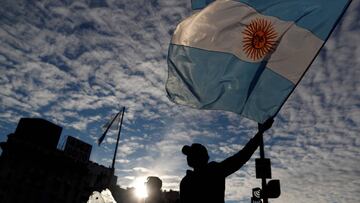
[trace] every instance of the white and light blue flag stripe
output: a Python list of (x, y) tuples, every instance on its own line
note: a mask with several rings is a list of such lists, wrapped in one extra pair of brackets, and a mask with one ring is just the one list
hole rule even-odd
[(196, 6), (192, 8), (204, 8), (199, 12), (194, 14), (183, 21), (178, 25), (174, 33), (170, 44), (168, 58), (168, 79), (166, 85), (166, 89), (170, 100), (176, 103), (202, 109), (215, 109), (235, 112), (261, 123), (276, 114), (301, 79), (321, 48), (350, 2), (350, 0), (219, 0), (212, 2), (208, 0), (203, 0)]

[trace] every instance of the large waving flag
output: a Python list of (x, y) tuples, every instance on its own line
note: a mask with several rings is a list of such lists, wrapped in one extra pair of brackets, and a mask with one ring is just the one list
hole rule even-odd
[(351, 0), (218, 0), (213, 2), (209, 0), (193, 0), (194, 9), (205, 8), (182, 21), (177, 27), (173, 35), (169, 49), (168, 60), (168, 79), (166, 83), (166, 89), (170, 100), (176, 103), (202, 109), (213, 109), (230, 111), (238, 113), (257, 122), (262, 123), (271, 117), (275, 116), (288, 97), (302, 78), (349, 4)]

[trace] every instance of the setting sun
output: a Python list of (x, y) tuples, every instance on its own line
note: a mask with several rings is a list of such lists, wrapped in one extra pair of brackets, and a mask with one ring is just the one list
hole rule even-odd
[(135, 196), (141, 199), (144, 198), (146, 198), (148, 196), (146, 187), (144, 183), (146, 182), (146, 178), (144, 177), (142, 178), (136, 178), (133, 183), (134, 184), (132, 184), (135, 189)]

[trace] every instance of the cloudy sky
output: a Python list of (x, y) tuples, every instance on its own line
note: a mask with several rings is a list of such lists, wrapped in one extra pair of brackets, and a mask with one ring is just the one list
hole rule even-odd
[[(212, 160), (218, 161), (237, 152), (256, 133), (256, 123), (231, 112), (196, 110), (174, 105), (166, 98), (165, 85), (167, 74), (166, 56), (171, 34), (179, 22), (191, 13), (190, 0), (10, 0), (0, 0), (0, 141), (5, 141), (8, 134), (14, 131), (20, 117), (37, 117), (44, 118), (64, 128), (59, 147), (61, 147), (67, 135), (73, 135), (93, 145), (92, 160), (107, 166), (111, 165), (112, 154), (114, 150), (115, 132), (111, 132), (101, 147), (96, 146), (96, 140), (102, 133), (102, 125), (122, 106), (126, 107), (122, 136), (117, 155), (116, 170), (119, 185), (123, 187), (131, 186), (136, 179), (153, 175), (158, 176), (164, 181), (164, 189), (178, 189), (178, 185), (187, 168), (185, 158), (181, 153), (182, 145), (200, 142), (207, 146)], [(265, 134), (266, 155), (271, 158), (273, 177), (281, 180), (282, 196), (272, 202), (321, 203), (360, 202), (360, 99), (360, 1), (355, 0), (350, 7), (300, 84), (277, 116), (273, 128)], [(256, 179), (253, 158), (240, 171), (227, 178), (226, 203), (249, 202), (252, 188), (260, 186), (260, 181)], [(258, 157), (258, 151), (253, 157)]]

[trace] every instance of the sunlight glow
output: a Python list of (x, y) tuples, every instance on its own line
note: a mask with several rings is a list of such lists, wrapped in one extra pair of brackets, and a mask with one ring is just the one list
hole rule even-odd
[(133, 183), (134, 184), (132, 184), (135, 189), (135, 196), (139, 198), (140, 199), (146, 198), (148, 195), (147, 190), (145, 185), (146, 179), (145, 177), (141, 178), (136, 178)]

